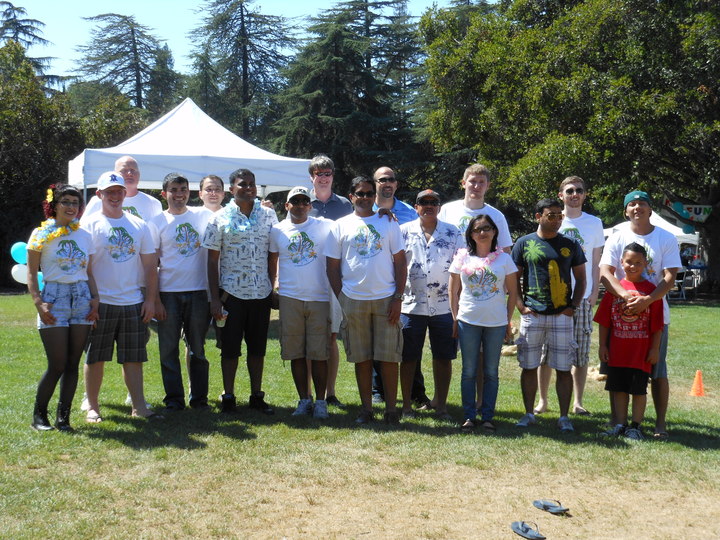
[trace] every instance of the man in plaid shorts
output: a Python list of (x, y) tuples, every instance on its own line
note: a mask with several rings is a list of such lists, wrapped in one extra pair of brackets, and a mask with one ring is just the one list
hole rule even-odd
[[(538, 223), (537, 232), (519, 238), (512, 250), (512, 258), (518, 268), (519, 289), (522, 293), (517, 306), (521, 316), (520, 334), (517, 341), (519, 365), (522, 369), (521, 380), (522, 395), (526, 413), (516, 425), (520, 427), (527, 427), (535, 422), (533, 408), (538, 386), (537, 375), (543, 344), (548, 344), (548, 364), (556, 371), (557, 381), (556, 388), (560, 411), (558, 425), (561, 431), (570, 432), (574, 430), (568, 416), (572, 387), (571, 368), (577, 346), (573, 336), (573, 314), (583, 300), (586, 285), (585, 268), (586, 260), (581, 246), (576, 240), (559, 233), (563, 217), (562, 204), (556, 199), (542, 199), (535, 207), (535, 218)], [(572, 287), (572, 276), (576, 283)]]

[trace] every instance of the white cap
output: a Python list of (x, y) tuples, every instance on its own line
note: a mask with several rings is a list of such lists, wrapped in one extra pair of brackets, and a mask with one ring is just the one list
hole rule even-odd
[(118, 185), (125, 188), (125, 183), (124, 179), (121, 174), (114, 171), (109, 171), (100, 175), (100, 176), (97, 182), (97, 190), (103, 190), (115, 185)]
[(290, 190), (287, 197), (287, 201), (290, 201), (291, 198), (297, 195), (301, 195), (307, 197), (309, 200), (310, 198), (309, 190), (305, 187), (300, 186), (296, 186)]

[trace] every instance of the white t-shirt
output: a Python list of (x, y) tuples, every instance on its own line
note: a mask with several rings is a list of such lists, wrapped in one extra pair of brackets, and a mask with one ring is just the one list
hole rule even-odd
[(497, 240), (498, 246), (502, 249), (511, 247), (513, 243), (510, 234), (506, 218), (499, 210), (486, 203), (479, 209), (470, 209), (465, 206), (463, 199), (444, 204), (441, 209), (438, 215), (438, 219), (449, 223), (456, 226), (460, 231), (464, 235), (470, 220), (474, 217), (480, 214), (488, 215), (494, 222), (498, 229), (498, 236)]
[(334, 224), (331, 220), (308, 217), (304, 223), (294, 224), (289, 217), (273, 227), (271, 231), (269, 252), (278, 253), (279, 269), (278, 275), (279, 287), (279, 293), (284, 296), (304, 301), (329, 301), (329, 285), (326, 272), (326, 258), (324, 254), (325, 244), (330, 231)]
[(141, 289), (145, 281), (143, 265), (140, 254), (155, 254), (154, 242), (148, 225), (142, 220), (124, 212), (121, 218), (109, 218), (102, 213), (95, 213), (85, 219), (82, 228), (88, 231), (92, 236), (95, 252), (92, 259), (92, 269), (99, 293), (100, 302), (107, 304), (121, 306), (142, 303), (144, 299)]
[(157, 233), (155, 245), (159, 255), (159, 291), (164, 292), (178, 292), (207, 290), (207, 250), (202, 247), (202, 240), (209, 218), (214, 214), (207, 209), (188, 207), (186, 212), (180, 215), (169, 214), (168, 210), (151, 219), (151, 223), (155, 226)]
[[(155, 198), (139, 191), (134, 197), (126, 197), (123, 202), (123, 210), (145, 221), (149, 221), (154, 217), (162, 213), (162, 204)], [(88, 202), (84, 211), (83, 216), (84, 217), (102, 210), (102, 202), (95, 194)]]
[[(582, 211), (580, 218), (570, 218), (564, 216), (559, 232), (567, 236), (576, 240), (581, 246), (585, 255), (586, 261), (585, 267), (586, 277), (586, 289), (584, 297), (587, 299), (591, 294), (593, 286), (593, 249), (604, 247), (604, 235), (602, 223), (600, 219)], [(572, 286), (576, 282), (572, 276)]]
[(504, 285), (507, 276), (517, 272), (517, 267), (509, 254), (503, 252), (488, 265), (485, 258), (469, 255), (466, 249), (460, 249), (455, 257), (448, 272), (461, 275), (462, 289), (460, 296), (458, 310), (458, 319), (466, 323), (478, 326), (491, 327), (505, 326), (508, 322), (507, 315), (507, 302)]
[[(659, 227), (655, 226), (653, 231), (647, 235), (640, 235), (633, 233), (629, 226), (620, 228), (607, 239), (599, 264), (615, 267), (615, 275), (618, 280), (625, 278), (625, 273), (621, 265), (622, 252), (625, 246), (635, 241), (646, 249), (648, 257), (648, 265), (643, 275), (648, 280), (656, 286), (662, 281), (664, 269), (682, 267), (677, 239), (669, 232)], [(663, 299), (663, 315), (665, 324), (670, 324), (670, 311), (666, 295)]]
[[(67, 235), (56, 238), (44, 244), (42, 248), (40, 262), (44, 282), (72, 283), (88, 280), (87, 267), (90, 255), (94, 254), (94, 248), (91, 235), (80, 227), (77, 231), (72, 231)], [(31, 242), (38, 229), (34, 229), (29, 242)]]
[(336, 221), (327, 241), (325, 252), (327, 257), (341, 260), (342, 292), (350, 298), (357, 300), (375, 300), (389, 297), (394, 294), (396, 288), (393, 261), (393, 256), (405, 248), (398, 223), (376, 215), (365, 218), (360, 217), (353, 213)]

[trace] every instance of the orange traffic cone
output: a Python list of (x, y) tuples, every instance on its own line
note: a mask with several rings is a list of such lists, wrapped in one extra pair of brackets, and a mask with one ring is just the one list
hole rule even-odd
[(691, 396), (705, 396), (704, 387), (702, 377), (702, 371), (697, 369), (695, 376), (693, 384), (689, 394)]

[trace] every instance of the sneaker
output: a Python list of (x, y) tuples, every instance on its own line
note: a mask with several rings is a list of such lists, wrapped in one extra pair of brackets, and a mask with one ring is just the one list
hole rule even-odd
[(84, 394), (81, 403), (80, 410), (86, 413), (89, 409), (90, 411), (90, 406), (87, 395), (88, 394)]
[(378, 394), (373, 394), (372, 397), (372, 403), (375, 404), (380, 404), (384, 403), (384, 398), (382, 395)]
[(516, 424), (517, 427), (528, 427), (532, 424), (536, 424), (536, 419), (534, 414), (532, 413), (526, 413)]
[(634, 440), (642, 440), (645, 438), (644, 437), (640, 429), (636, 428), (629, 428), (624, 431), (624, 436), (629, 439)]
[(355, 421), (358, 424), (367, 424), (373, 421), (373, 412), (371, 411), (366, 410), (362, 409)]
[(264, 392), (261, 391), (256, 394), (251, 395), (249, 399), (249, 408), (257, 410), (267, 415), (274, 415), (274, 410), (264, 401)]
[(623, 435), (626, 429), (626, 426), (622, 424), (618, 424), (613, 427), (603, 432), (602, 435), (607, 436), (619, 436)]
[(221, 404), (220, 409), (221, 407), (221, 412), (226, 413), (231, 413), (235, 411), (236, 405), (236, 397), (232, 394), (222, 394), (220, 397)]
[(299, 399), (297, 407), (291, 416), (308, 416), (313, 414), (313, 404), (312, 400), (305, 398), (307, 399)]
[(337, 407), (335, 408), (344, 409), (345, 405), (341, 402), (339, 400), (335, 395), (331, 395), (326, 398), (326, 402), (328, 406)]
[(561, 416), (558, 421), (558, 426), (561, 432), (565, 433), (574, 432), (574, 428), (570, 419), (566, 416)]
[(325, 419), (329, 418), (327, 407), (328, 405), (327, 400), (317, 400), (314, 405), (313, 412), (313, 418), (318, 419)]

